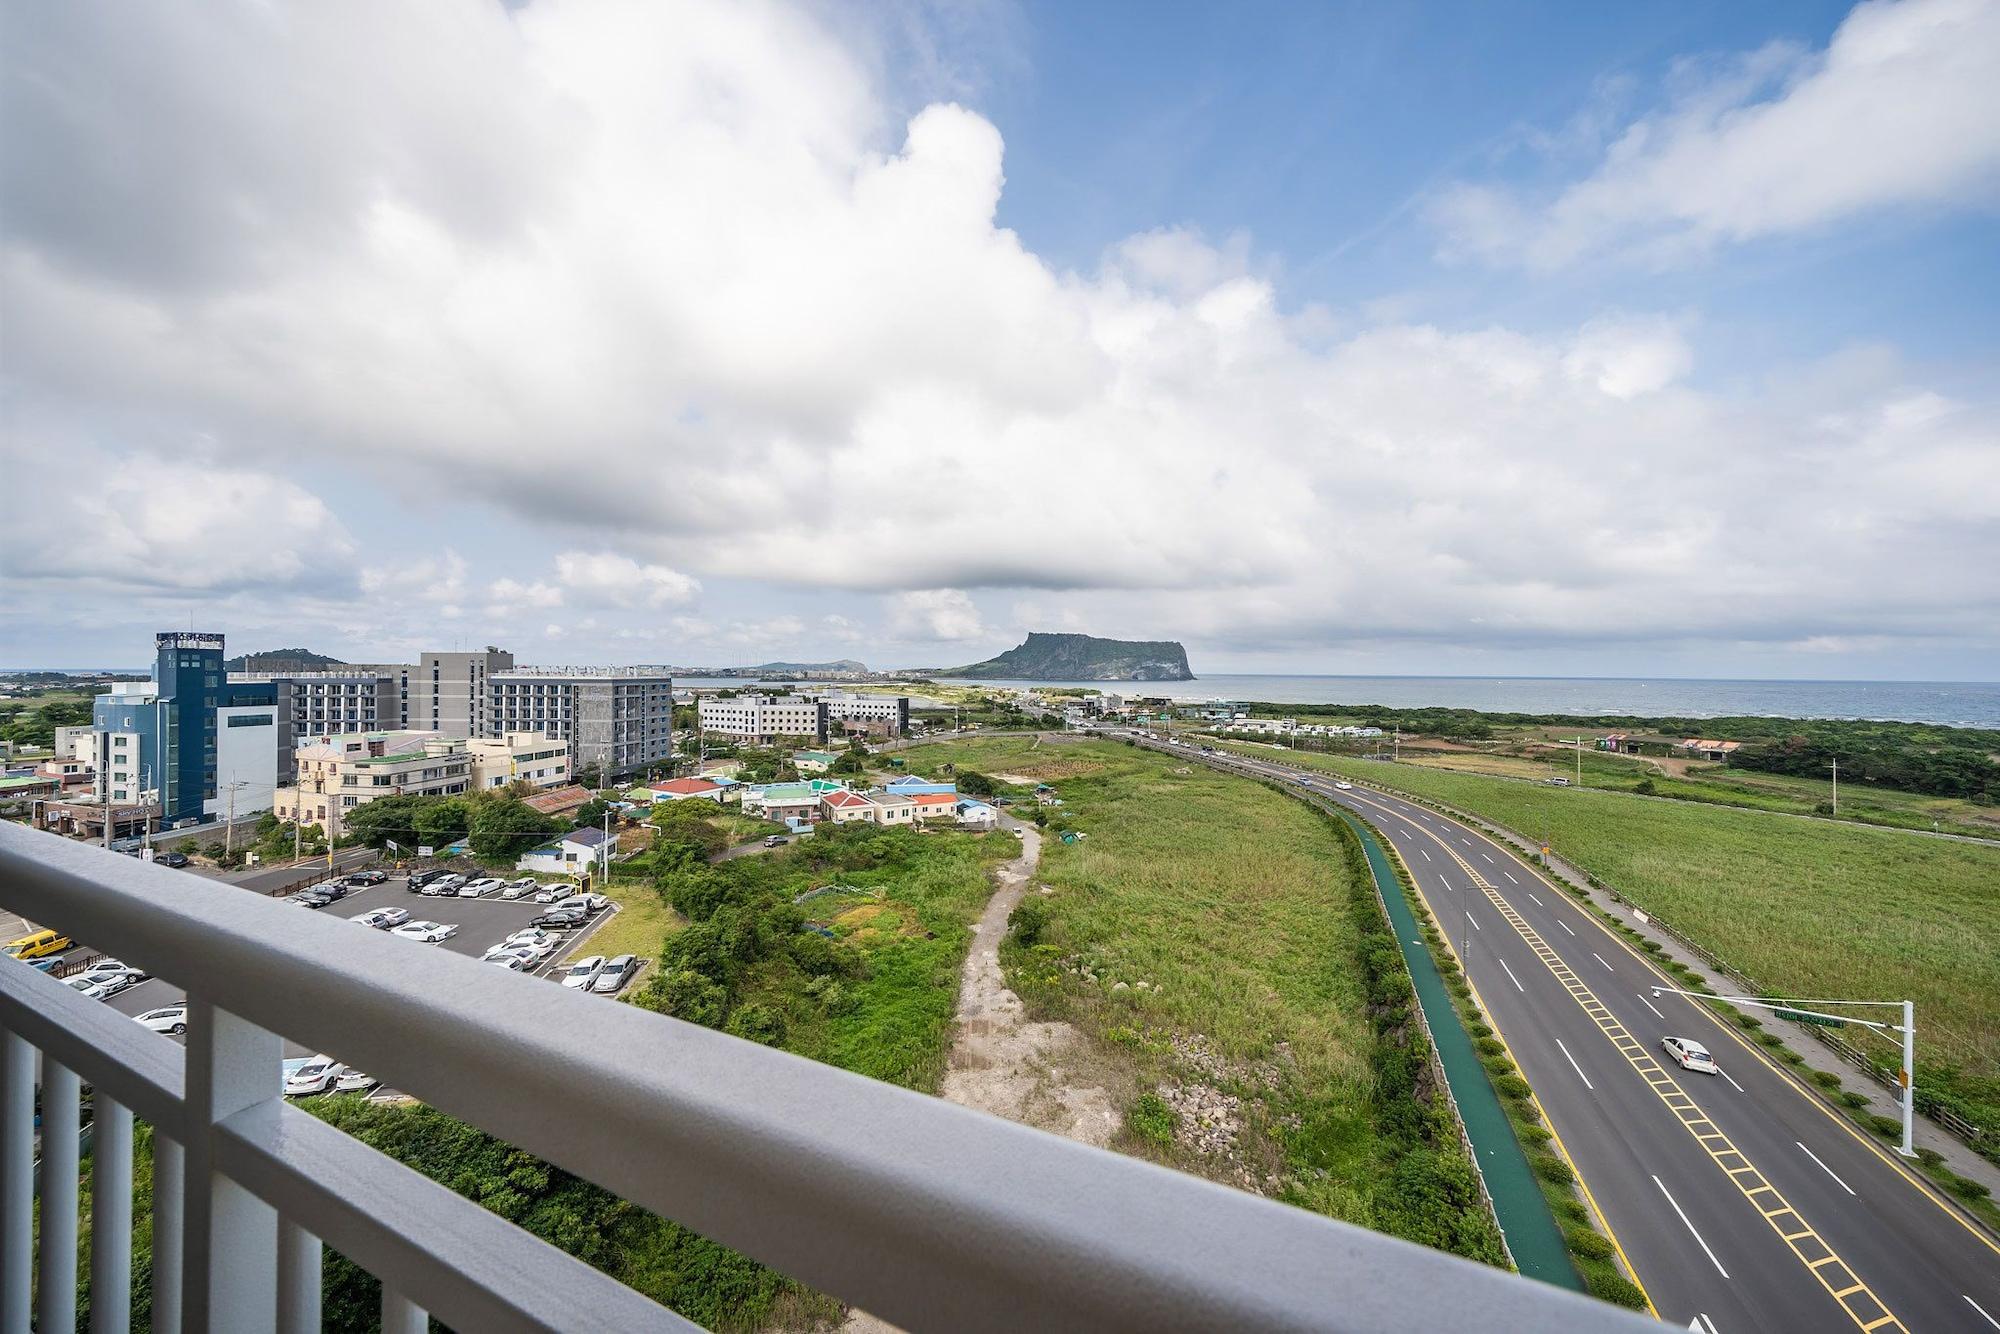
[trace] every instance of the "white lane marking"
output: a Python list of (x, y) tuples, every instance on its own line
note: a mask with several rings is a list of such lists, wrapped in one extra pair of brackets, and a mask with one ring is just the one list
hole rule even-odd
[(1575, 935), (1574, 931), (1568, 927), (1567, 923), (1558, 918), (1558, 924), (1567, 932), (1573, 936)]
[(1712, 1320), (1703, 1313), (1698, 1313), (1688, 1328), (1696, 1334), (1719, 1334)]
[(1528, 891), (1528, 896), (1539, 906), (1545, 907), (1545, 905), (1532, 891)]
[(1525, 988), (1521, 984), (1518, 979), (1512, 972), (1510, 968), (1502, 958), (1499, 962), (1517, 989), (1517, 991), (1525, 992)]
[(1483, 852), (1481, 854), (1483, 858), (1489, 862), (1489, 864), (1497, 864), (1491, 856)]
[(1518, 885), (1519, 883), (1510, 873), (1503, 870), (1503, 876), (1511, 883)]
[(1673, 1209), (1687, 1227), (1719, 1273), (1727, 1280), (1729, 1275), (1672, 1195), (1655, 1174), (1652, 1178)]
[(1420, 848), (1419, 850), (1427, 862), (1432, 860), (1429, 855), (1426, 849)]
[(1468, 920), (1475, 930), (1484, 930), (1479, 925), (1474, 917), (1468, 911), (1465, 915)]
[(1796, 1145), (1851, 1196), (1856, 1194), (1850, 1186), (1828, 1166), (1814, 1154), (1812, 1150), (1799, 1141), (1795, 1141)]
[(1968, 1295), (1964, 1295), (1964, 1299), (1984, 1318), (1996, 1329), (2000, 1329), (2000, 1320), (1997, 1320)]
[(1718, 1073), (1734, 1087), (1739, 1093), (1746, 1092), (1741, 1085), (1736, 1082), (1727, 1072), (1718, 1068)]
[(1604, 960), (1602, 956), (1593, 951), (1593, 957), (1610, 971), (1616, 971), (1608, 962)]
[(1557, 1045), (1580, 1078), (1585, 1084), (1587, 1089), (1594, 1091), (1594, 1085), (1584, 1073), (1567, 1048), (1560, 1039), (1556, 1039)]
[(1637, 996), (1647, 1008), (1663, 1019), (1665, 1018), (1664, 1014), (1655, 1007), (1642, 993)]
[(1474, 846), (1473, 842), (1469, 838), (1461, 837), (1461, 841), (1466, 847), (1470, 848)]

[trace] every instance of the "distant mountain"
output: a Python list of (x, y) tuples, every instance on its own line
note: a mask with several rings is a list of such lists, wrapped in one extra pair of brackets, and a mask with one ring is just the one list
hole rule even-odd
[(763, 673), (805, 673), (834, 672), (850, 674), (865, 674), (868, 670), (865, 664), (854, 660), (837, 660), (828, 662), (805, 663), (793, 662), (768, 662), (747, 670)]
[(1182, 681), (1195, 679), (1182, 646), (1178, 641), (1123, 641), (1076, 634), (1030, 633), (1023, 644), (980, 663), (937, 671), (935, 675), (948, 678), (1077, 681)]
[(290, 648), (243, 655), (225, 661), (225, 670), (233, 672), (285, 672), (318, 671), (347, 666), (343, 660), (322, 655), (303, 648)]

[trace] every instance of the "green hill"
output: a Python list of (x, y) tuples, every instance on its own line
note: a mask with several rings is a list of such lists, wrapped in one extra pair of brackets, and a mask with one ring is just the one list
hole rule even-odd
[(1175, 641), (1123, 641), (1078, 634), (1030, 633), (1023, 644), (980, 663), (939, 670), (935, 675), (948, 678), (1074, 681), (1181, 681), (1194, 679), (1183, 646)]

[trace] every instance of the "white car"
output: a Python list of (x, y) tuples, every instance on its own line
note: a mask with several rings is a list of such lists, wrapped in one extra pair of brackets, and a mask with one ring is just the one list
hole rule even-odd
[(73, 984), (84, 980), (101, 985), (105, 996), (114, 994), (144, 979), (146, 975), (139, 971), (113, 961), (108, 963), (99, 963), (66, 980)]
[(1698, 1042), (1692, 1039), (1669, 1036), (1662, 1039), (1662, 1047), (1683, 1069), (1713, 1075), (1720, 1074), (1719, 1068), (1710, 1053)]
[(183, 1002), (150, 1010), (134, 1016), (135, 1020), (153, 1032), (172, 1035), (185, 1033), (187, 1025), (187, 1005)]
[(414, 921), (395, 928), (391, 931), (392, 935), (425, 943), (438, 943), (456, 934), (458, 927), (452, 924), (445, 924), (429, 921)]
[(409, 921), (410, 915), (406, 909), (392, 907), (373, 909), (352, 919), (357, 922), (375, 929), (387, 930), (403, 925)]
[(552, 904), (577, 892), (577, 886), (569, 883), (557, 883), (544, 886), (533, 894), (533, 901), (542, 904)]
[(1343, 781), (1337, 781), (1334, 785), (1337, 790), (1351, 790), (1353, 786), (1351, 782)]
[(611, 958), (590, 985), (589, 990), (595, 994), (615, 994), (622, 989), (636, 968), (637, 961), (634, 955), (626, 954)]
[(284, 1084), (285, 1096), (298, 1096), (324, 1093), (330, 1090), (346, 1071), (345, 1065), (322, 1053), (314, 1057), (286, 1077)]
[(500, 879), (488, 877), (472, 880), (461, 886), (456, 892), (458, 897), (467, 898), (478, 898), (501, 888), (503, 883)]
[(351, 1068), (345, 1068), (333, 1085), (333, 1092), (361, 1092), (372, 1088), (380, 1082), (372, 1076)]
[(482, 959), (482, 963), (503, 967), (516, 972), (526, 971), (532, 965), (526, 956), (517, 952), (490, 953)]
[(523, 877), (508, 882), (502, 886), (498, 896), (502, 900), (513, 901), (522, 898), (536, 888), (538, 882), (529, 877)]
[(565, 988), (579, 989), (589, 987), (604, 970), (606, 963), (605, 957), (593, 955), (572, 963), (563, 974), (562, 983)]
[(510, 947), (524, 945), (553, 948), (559, 941), (558, 934), (539, 928), (528, 928), (512, 934), (502, 942), (502, 947)]
[(102, 1000), (107, 998), (120, 988), (102, 980), (95, 980), (86, 976), (76, 976), (63, 980), (65, 985), (89, 998)]

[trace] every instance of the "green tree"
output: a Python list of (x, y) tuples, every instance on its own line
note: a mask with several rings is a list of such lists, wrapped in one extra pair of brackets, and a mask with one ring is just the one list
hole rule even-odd
[(994, 780), (978, 772), (967, 770), (956, 775), (957, 788), (963, 794), (975, 796), (993, 796), (997, 791), (997, 785)]
[(470, 844), (474, 854), (483, 859), (496, 860), (516, 857), (559, 831), (554, 820), (513, 797), (480, 802), (471, 815)]

